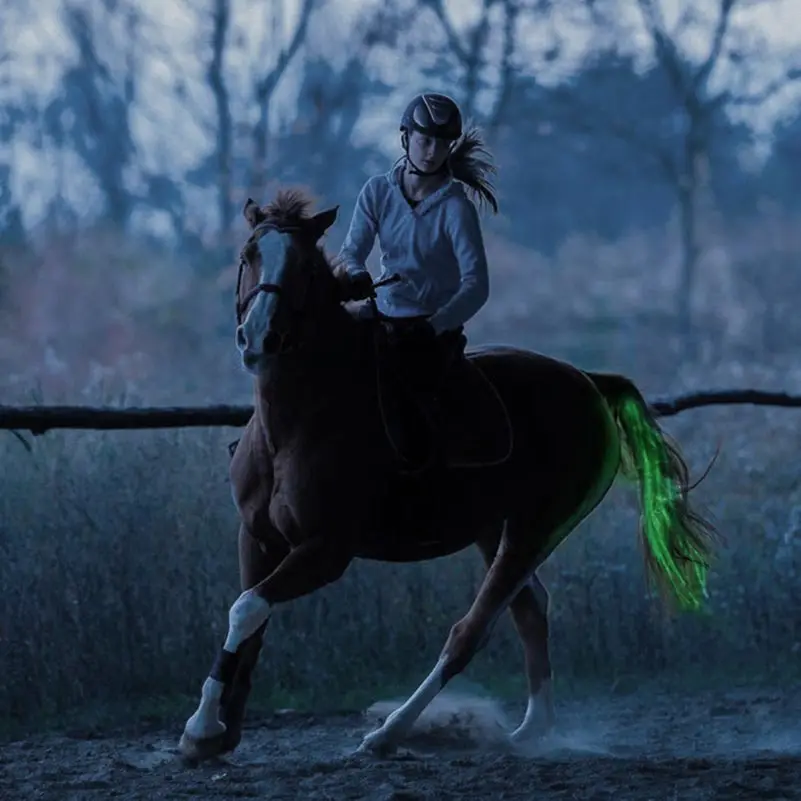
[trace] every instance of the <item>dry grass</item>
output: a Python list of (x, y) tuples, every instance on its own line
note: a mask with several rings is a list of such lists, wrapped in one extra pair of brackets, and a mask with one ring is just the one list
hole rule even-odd
[[(0, 438), (0, 584), (1, 588), (0, 719), (25, 720), (92, 702), (108, 703), (137, 696), (195, 694), (224, 633), (227, 607), (238, 593), (235, 548), (236, 520), (227, 485), (227, 431), (150, 433), (51, 433), (37, 442), (31, 456), (9, 434)], [(730, 407), (690, 412), (670, 422), (698, 476), (722, 437), (723, 451), (715, 469), (697, 492), (730, 541), (712, 581), (710, 615), (665, 621), (646, 594), (636, 532), (634, 493), (617, 488), (599, 511), (561, 547), (542, 571), (553, 597), (552, 632), (557, 675), (608, 677), (668, 670), (738, 668), (761, 671), (796, 658), (801, 642), (799, 555), (801, 496), (797, 472), (800, 419), (795, 411)], [(282, 609), (273, 621), (259, 671), (259, 686), (274, 699), (336, 702), (359, 688), (386, 687), (422, 676), (441, 646), (450, 624), (468, 607), (481, 573), (478, 557), (470, 552), (435, 563), (406, 566), (356, 563), (338, 584)], [(522, 656), (511, 627), (505, 619), (470, 674), (502, 680), (521, 674)], [(732, 384), (730, 378), (705, 374), (683, 383)], [(746, 374), (737, 383), (782, 384)]]

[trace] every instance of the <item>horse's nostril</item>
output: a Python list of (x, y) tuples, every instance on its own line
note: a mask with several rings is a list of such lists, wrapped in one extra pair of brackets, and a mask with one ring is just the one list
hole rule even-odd
[(245, 327), (241, 325), (237, 327), (235, 336), (236, 340), (237, 347), (241, 350), (245, 350), (247, 347), (247, 337), (244, 328)]
[(265, 337), (263, 343), (263, 353), (268, 354), (274, 353), (279, 350), (281, 343), (281, 338), (275, 331), (269, 331)]

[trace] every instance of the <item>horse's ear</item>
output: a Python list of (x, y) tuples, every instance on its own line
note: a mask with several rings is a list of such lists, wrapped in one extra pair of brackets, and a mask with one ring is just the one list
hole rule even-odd
[(263, 218), (263, 214), (255, 201), (248, 197), (243, 209), (243, 214), (251, 229), (255, 228), (262, 219)]
[(306, 225), (315, 243), (321, 238), (336, 220), (338, 213), (339, 205), (319, 212), (308, 219)]

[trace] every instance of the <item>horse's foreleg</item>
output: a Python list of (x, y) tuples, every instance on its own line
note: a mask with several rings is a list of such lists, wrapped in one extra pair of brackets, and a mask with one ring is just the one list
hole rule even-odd
[(292, 549), (272, 573), (241, 596), (234, 605), (242, 604), (243, 610), (254, 609), (252, 613), (254, 622), (261, 614), (268, 614), (272, 607), (278, 604), (288, 602), (309, 594), (339, 579), (353, 560), (353, 555), (346, 542), (332, 538), (317, 537), (308, 540)]
[(488, 640), (494, 623), (527, 581), (535, 566), (536, 549), (516, 542), (512, 548), (505, 537), (483, 581), (476, 598), (467, 614), (453, 626), (437, 663), (429, 675), (408, 700), (388, 717), (382, 726), (365, 737), (359, 751), (370, 750), (380, 752), (391, 750), (410, 729), (422, 712), (452, 678), (465, 669), (473, 657)]
[[(336, 540), (317, 538), (305, 542), (288, 552), (274, 570), (242, 593), (229, 610), (229, 627), (226, 639), (202, 688), (200, 705), (187, 722), (179, 747), (186, 756), (200, 758), (222, 752), (227, 726), (220, 714), (226, 699), (226, 690), (234, 685), (241, 667), (242, 654), (254, 640), (260, 645), (261, 635), (274, 605), (306, 595), (336, 580), (342, 575), (352, 559), (352, 555)], [(230, 692), (231, 704), (237, 696), (235, 691)], [(255, 656), (250, 661), (255, 664)]]
[[(549, 595), (538, 576), (534, 573), (510, 603), (510, 612), (523, 647), (528, 691), (528, 701), (523, 723), (511, 733), (511, 740), (520, 741), (546, 733), (552, 728), (555, 720), (552, 687), (552, 672), (549, 653), (549, 638), (548, 617)], [(478, 542), (478, 546), (486, 565), (490, 567), (497, 551), (499, 539)]]
[[(227, 728), (224, 739), (224, 751), (231, 751), (239, 744), (246, 705), (252, 686), (252, 679), (262, 647), (266, 622), (256, 632), (244, 641), (237, 651), (238, 665), (233, 682), (227, 687), (222, 699), (221, 717)], [(258, 542), (241, 527), (239, 538), (239, 559), (241, 588), (243, 592), (257, 585), (275, 570), (289, 552), (289, 546), (281, 535), (271, 527), (268, 536)]]
[[(189, 719), (179, 743), (179, 749), (185, 757), (197, 759), (206, 758), (234, 750), (239, 743), (245, 708), (251, 687), (252, 676), (262, 647), (263, 637), (267, 622), (266, 617), (250, 635), (241, 640), (229, 635), (204, 683), (200, 703), (196, 711)], [(239, 560), (241, 589), (245, 592), (256, 585), (272, 572), (285, 558), (290, 549), (276, 531), (266, 552), (261, 546), (241, 525), (239, 535)]]

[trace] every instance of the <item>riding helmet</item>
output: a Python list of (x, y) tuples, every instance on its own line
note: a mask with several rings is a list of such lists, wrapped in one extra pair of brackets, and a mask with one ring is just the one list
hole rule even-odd
[(400, 130), (407, 133), (415, 130), (425, 135), (452, 141), (458, 139), (462, 134), (462, 115), (457, 103), (447, 95), (435, 93), (423, 93), (414, 97), (406, 108), (401, 119)]

